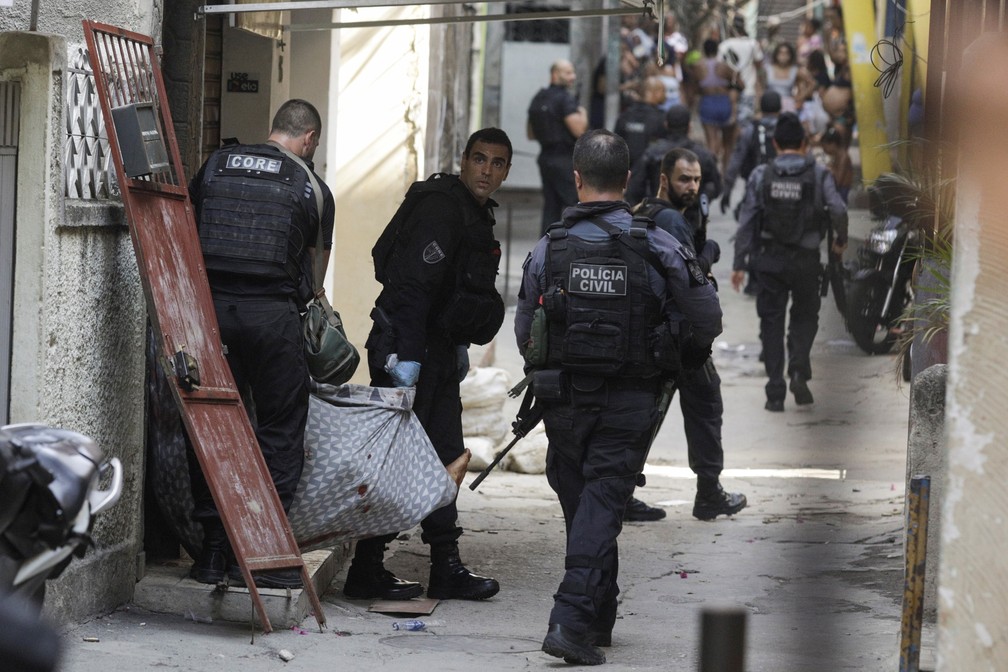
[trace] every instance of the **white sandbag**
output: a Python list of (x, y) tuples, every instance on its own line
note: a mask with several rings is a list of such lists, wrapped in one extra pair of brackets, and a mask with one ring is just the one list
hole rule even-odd
[(485, 437), (494, 444), (498, 443), (510, 430), (510, 424), (503, 414), (502, 408), (479, 407), (464, 410), (462, 414), (462, 428), (464, 437)]
[(484, 407), (498, 407), (503, 406), (510, 386), (510, 378), (507, 372), (503, 369), (492, 367), (474, 367), (460, 384), (460, 393), (462, 405), (465, 410)]
[(465, 447), (470, 450), (472, 454), (468, 467), (468, 471), (481, 471), (493, 460), (497, 443), (485, 437), (463, 437)]
[[(545, 472), (545, 464), (548, 441), (543, 423), (539, 423), (536, 427), (514, 446), (502, 460), (501, 465), (506, 470), (530, 474), (541, 474)], [(507, 442), (498, 447), (498, 451), (505, 446)], [(510, 437), (508, 442), (514, 438)]]
[(438, 457), (420, 422), (411, 411), (416, 388), (379, 388), (360, 385), (316, 385), (312, 391), (305, 439), (306, 455), (305, 464), (289, 517), (294, 535), (303, 550), (331, 545), (337, 541), (363, 538), (410, 529), (432, 511), (451, 502), (458, 493), (457, 487)]

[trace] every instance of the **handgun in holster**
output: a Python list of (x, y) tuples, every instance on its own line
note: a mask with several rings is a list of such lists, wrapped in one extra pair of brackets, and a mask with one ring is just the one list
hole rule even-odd
[(367, 348), (371, 362), (383, 367), (388, 356), (397, 351), (397, 334), (396, 330), (387, 314), (381, 307), (375, 306), (369, 315), (377, 328), (372, 330), (365, 347)]

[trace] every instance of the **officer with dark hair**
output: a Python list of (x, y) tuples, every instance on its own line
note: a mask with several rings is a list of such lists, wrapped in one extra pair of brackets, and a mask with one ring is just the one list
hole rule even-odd
[(722, 214), (726, 212), (730, 206), (732, 189), (737, 178), (741, 176), (745, 182), (756, 166), (765, 164), (776, 157), (776, 151), (773, 147), (773, 134), (781, 107), (781, 98), (779, 93), (769, 89), (761, 95), (760, 102), (761, 117), (752, 119), (749, 124), (744, 126), (737, 141), (724, 176), (724, 188), (720, 205)]
[(578, 104), (571, 90), (576, 81), (576, 72), (570, 61), (562, 59), (553, 64), (550, 71), (550, 84), (536, 93), (529, 106), (526, 129), (528, 139), (538, 141), (542, 147), (537, 161), (540, 172), (544, 199), (541, 226), (543, 232), (552, 223), (560, 220), (563, 209), (577, 203), (577, 195), (572, 176), (572, 151), (576, 139), (588, 129), (588, 119), (586, 110)]
[[(494, 286), (500, 258), (500, 245), (493, 235), (495, 201), (490, 198), (508, 175), (512, 157), (512, 145), (504, 130), (489, 127), (473, 133), (464, 149), (459, 176), (440, 173), (414, 185), (373, 250), (376, 278), (384, 285), (372, 314), (374, 324), (366, 344), (372, 386), (416, 387), (413, 409), (445, 466), (467, 457), (462, 435), (460, 383), (469, 370), (468, 345), (489, 343), (499, 329), (504, 317), (504, 302)], [(430, 546), (431, 564), (427, 597), (442, 599), (487, 599), (500, 591), (497, 580), (473, 574), (461, 562), (457, 541), (462, 534), (455, 501), (429, 514), (422, 522), (422, 540)], [(394, 534), (358, 540), (343, 592), (349, 598), (401, 600), (418, 596), (425, 590), (420, 583), (396, 578), (383, 564), (386, 545), (395, 538)]]
[(665, 114), (661, 107), (666, 95), (665, 85), (661, 79), (656, 76), (644, 78), (639, 87), (641, 99), (620, 114), (616, 121), (614, 132), (626, 141), (629, 149), (631, 166), (636, 163), (651, 142), (666, 135)]
[[(724, 462), (724, 456), (721, 433), (724, 407), (721, 391), (721, 381), (712, 359), (708, 357), (699, 368), (685, 369), (676, 379), (687, 445), (689, 466), (697, 476), (697, 492), (692, 513), (699, 520), (712, 520), (721, 515), (734, 515), (748, 504), (744, 494), (725, 492), (719, 481)], [(701, 170), (698, 157), (688, 149), (678, 148), (670, 151), (663, 160), (660, 185), (656, 196), (645, 199), (635, 213), (654, 220), (657, 227), (664, 229), (695, 254), (704, 273), (709, 274), (712, 265), (720, 259), (720, 249), (717, 242), (702, 235), (683, 217), (683, 212), (698, 201), (701, 178)]]
[[(546, 460), (547, 479), (562, 505), (566, 528), (565, 575), (556, 593), (542, 650), (569, 663), (602, 664), (606, 658), (598, 646), (609, 646), (617, 614), (618, 540), (625, 508), (643, 469), (657, 415), (656, 403), (663, 376), (676, 375), (683, 361), (703, 361), (721, 328), (721, 312), (716, 293), (690, 251), (648, 219), (634, 219), (622, 197), (629, 174), (627, 143), (607, 130), (594, 130), (579, 138), (573, 153), (574, 175), (580, 203), (564, 212), (564, 220), (551, 226), (526, 260), (515, 320), (516, 340), (523, 351), (529, 342), (534, 314), (541, 304), (548, 326), (546, 365), (532, 374), (536, 402), (543, 405), (543, 418), (549, 442)], [(685, 320), (692, 328), (681, 340), (679, 326)]]
[(722, 192), (722, 181), (721, 174), (717, 167), (717, 159), (706, 148), (703, 144), (696, 142), (689, 137), (691, 114), (690, 109), (683, 105), (672, 105), (665, 114), (666, 137), (652, 141), (643, 154), (632, 166), (631, 176), (627, 188), (625, 198), (630, 204), (635, 204), (647, 197), (654, 195), (659, 188), (661, 164), (664, 157), (670, 150), (681, 147), (693, 151), (699, 158), (702, 171), (701, 191), (710, 199), (717, 198)]
[[(766, 385), (766, 411), (783, 412), (786, 393), (789, 388), (798, 406), (812, 404), (814, 400), (806, 382), (812, 377), (810, 353), (818, 327), (821, 272), (819, 248), (829, 226), (835, 233), (833, 252), (841, 256), (847, 244), (848, 214), (830, 171), (808, 156), (805, 131), (797, 115), (785, 112), (778, 118), (773, 141), (779, 155), (772, 162), (754, 169), (747, 183), (736, 240), (731, 282), (736, 291), (742, 287), (747, 271), (758, 273), (757, 307), (765, 368), (769, 379)], [(786, 331), (788, 385), (785, 381), (785, 318), (789, 297), (791, 301), (790, 317)]]
[[(289, 511), (303, 467), (304, 435), (309, 403), (309, 375), (304, 353), (300, 314), (318, 288), (311, 287), (316, 240), (321, 226), (327, 262), (332, 243), (335, 204), (330, 190), (316, 174), (308, 175), (323, 125), (316, 107), (301, 99), (291, 99), (276, 111), (267, 143), (230, 145), (214, 152), (190, 182), (189, 191), (194, 208), (205, 265), (226, 356), (238, 390), (253, 403), (249, 410), (255, 433), (284, 510)], [(243, 578), (232, 556), (225, 531), (200, 466), (189, 445), (189, 471), (195, 505), (192, 517), (204, 527), (202, 550), (191, 570), (191, 577), (202, 583), (219, 583), (227, 573), (233, 583)], [(297, 587), (301, 585), (297, 570), (257, 572), (255, 582), (260, 587)], [(319, 213), (313, 183), (322, 191), (323, 212)]]

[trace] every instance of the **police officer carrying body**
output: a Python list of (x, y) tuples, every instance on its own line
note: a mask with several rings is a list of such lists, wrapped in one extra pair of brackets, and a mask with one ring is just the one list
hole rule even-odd
[(559, 60), (552, 65), (550, 72), (550, 84), (535, 95), (529, 105), (526, 130), (528, 139), (538, 141), (542, 147), (537, 161), (541, 177), (544, 200), (541, 223), (543, 233), (551, 223), (560, 220), (563, 208), (577, 203), (577, 194), (573, 180), (572, 151), (576, 139), (588, 129), (587, 111), (579, 104), (570, 91), (576, 80), (576, 73), (572, 64), (566, 60)]
[[(508, 174), (512, 156), (512, 144), (503, 130), (488, 127), (471, 135), (463, 153), (459, 176), (440, 173), (410, 187), (406, 199), (373, 250), (377, 278), (384, 285), (372, 314), (374, 324), (366, 344), (372, 386), (416, 387), (413, 409), (445, 466), (464, 456), (459, 383), (469, 371), (467, 347), (472, 343), (485, 344), (492, 339), (502, 324), (505, 306), (495, 287), (501, 249), (493, 234), (495, 202), (490, 198)], [(431, 564), (427, 597), (442, 599), (486, 599), (499, 592), (498, 581), (471, 573), (459, 558), (458, 540), (464, 530), (457, 523), (458, 513), (455, 501), (429, 514), (422, 522), (422, 540), (430, 546)], [(383, 567), (384, 548), (397, 534), (358, 540), (343, 592), (348, 598), (402, 600), (418, 596), (425, 591), (421, 583), (399, 579)]]
[[(543, 650), (570, 663), (603, 664), (606, 656), (596, 646), (609, 646), (616, 617), (618, 561), (617, 538), (622, 527), (623, 511), (643, 469), (657, 415), (656, 403), (662, 375), (674, 375), (680, 367), (680, 347), (686, 353), (709, 353), (712, 340), (721, 332), (721, 311), (716, 294), (690, 251), (647, 219), (634, 219), (622, 197), (629, 174), (627, 143), (607, 130), (592, 130), (579, 139), (572, 154), (580, 204), (565, 210), (563, 222), (555, 223), (526, 260), (515, 320), (516, 339), (522, 351), (528, 346), (534, 314), (541, 302), (548, 324), (546, 365), (534, 373), (533, 390), (540, 405), (549, 442), (546, 475), (560, 502), (566, 525), (566, 571), (555, 597)], [(683, 319), (692, 325), (691, 336), (679, 346), (678, 326)]]
[[(742, 285), (747, 271), (757, 273), (758, 285), (756, 302), (765, 367), (769, 380), (766, 385), (766, 411), (783, 412), (786, 393), (789, 388), (797, 405), (808, 405), (814, 401), (806, 381), (812, 378), (810, 352), (818, 327), (821, 272), (819, 248), (829, 225), (835, 230), (833, 252), (839, 255), (846, 249), (848, 221), (845, 203), (840, 197), (831, 172), (808, 155), (804, 128), (795, 113), (784, 113), (779, 116), (774, 133), (774, 142), (778, 155), (771, 163), (755, 168), (748, 181), (737, 234), (731, 281), (737, 292)], [(791, 300), (790, 319), (787, 325), (787, 373), (791, 383), (785, 383), (785, 315), (790, 295)]]
[[(697, 492), (692, 515), (701, 520), (712, 520), (719, 515), (733, 515), (746, 506), (747, 500), (743, 494), (725, 492), (719, 481), (724, 462), (724, 457), (721, 432), (724, 407), (721, 391), (721, 381), (712, 359), (708, 357), (698, 368), (687, 368), (676, 378), (688, 451), (689, 466), (697, 475)], [(660, 187), (656, 196), (647, 198), (635, 212), (655, 221), (656, 226), (668, 232), (685, 247), (693, 251), (704, 273), (709, 275), (711, 266), (720, 259), (720, 250), (716, 241), (707, 238), (683, 216), (683, 212), (695, 205), (698, 199), (701, 180), (701, 171), (698, 157), (688, 149), (679, 148), (669, 151), (662, 163)]]
[[(284, 510), (289, 511), (303, 467), (304, 436), (309, 404), (309, 381), (300, 316), (316, 289), (312, 287), (314, 253), (320, 225), (327, 259), (333, 242), (334, 200), (326, 184), (312, 174), (323, 195), (323, 213), (319, 213), (312, 181), (306, 171), (318, 145), (323, 123), (315, 107), (304, 100), (292, 99), (283, 104), (274, 116), (267, 144), (231, 145), (215, 151), (190, 182), (189, 191), (194, 206), (206, 271), (228, 363), (240, 393), (250, 396), (255, 410), (250, 409), (255, 433)], [(191, 577), (203, 583), (219, 583), (227, 573), (232, 583), (244, 580), (230, 552), (227, 537), (203, 474), (190, 445), (188, 452), (190, 477), (195, 504), (192, 518), (203, 526), (203, 548), (192, 568)], [(297, 570), (258, 571), (255, 581), (259, 587), (297, 587), (302, 584)]]
[(631, 203), (636, 203), (656, 193), (660, 185), (660, 171), (663, 158), (672, 149), (682, 147), (693, 151), (699, 158), (702, 171), (701, 191), (711, 200), (717, 198), (722, 192), (722, 178), (717, 166), (717, 158), (702, 144), (696, 142), (689, 137), (689, 131), (691, 115), (690, 109), (683, 105), (673, 105), (667, 111), (664, 117), (668, 135), (651, 142), (641, 157), (632, 166), (631, 176), (626, 192), (626, 200)]

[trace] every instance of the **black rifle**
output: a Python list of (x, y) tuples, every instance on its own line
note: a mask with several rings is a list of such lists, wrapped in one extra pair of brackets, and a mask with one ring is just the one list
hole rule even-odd
[(503, 458), (516, 444), (536, 427), (543, 417), (542, 409), (538, 404), (534, 404), (534, 392), (532, 386), (528, 386), (521, 405), (512, 426), (515, 437), (508, 445), (496, 454), (493, 460), (473, 481), (468, 487), (474, 492), (479, 485), (499, 463)]
[(823, 268), (823, 276), (821, 286), (821, 297), (826, 296), (831, 286), (833, 290), (834, 300), (841, 316), (846, 316), (846, 287), (844, 283), (844, 270), (842, 256), (833, 252), (834, 234), (832, 223), (827, 228), (827, 263)]

